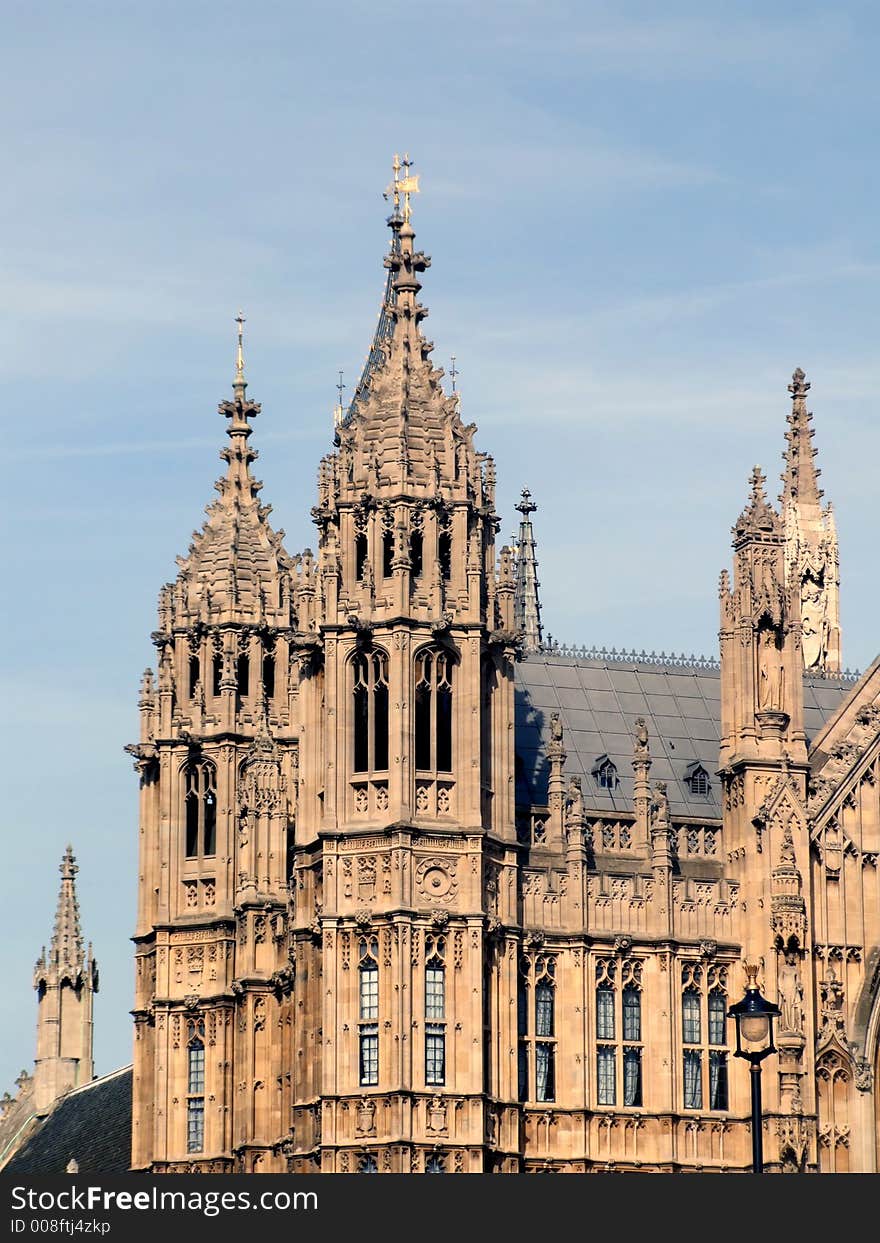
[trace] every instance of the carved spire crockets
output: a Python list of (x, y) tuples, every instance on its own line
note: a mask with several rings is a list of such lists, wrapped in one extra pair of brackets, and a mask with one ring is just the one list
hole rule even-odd
[(43, 950), (34, 970), (34, 985), (38, 996), (37, 1046), (34, 1081), (35, 1107), (38, 1114), (47, 1112), (52, 1103), (65, 1092), (91, 1080), (93, 1073), (93, 995), (98, 989), (98, 973), (91, 946), (84, 947), (75, 882), (78, 869), (72, 848), (69, 844), (60, 865), (61, 882), (52, 937), (48, 954)]
[(543, 649), (540, 602), (538, 588), (536, 549), (531, 518), (537, 507), (532, 500), (528, 489), (523, 489), (520, 502), (515, 507), (521, 515), (519, 531), (516, 547), (516, 560), (514, 606), (514, 627), (523, 634), (523, 649), (525, 653), (535, 653)]
[(160, 603), (160, 625), (162, 629), (201, 622), (283, 622), (283, 600), (289, 600), (289, 560), (282, 546), (283, 531), (274, 532), (267, 521), (272, 507), (260, 503), (258, 496), (262, 486), (250, 469), (259, 452), (250, 446), (251, 422), (260, 412), (262, 406), (248, 398), (243, 355), (243, 316), (239, 313), (232, 400), (221, 401), (218, 410), (227, 421), (228, 444), (220, 453), (227, 466), (226, 474), (214, 484), (220, 498), (206, 508), (207, 518), (200, 531), (194, 532), (187, 556), (178, 558), (178, 581), (167, 588)]
[(68, 845), (59, 868), (61, 881), (54, 926), (48, 957), (44, 950), (36, 966), (34, 986), (38, 988), (50, 980), (56, 984), (66, 980), (76, 985), (83, 976), (87, 964), (80, 922), (79, 908), (76, 894), (75, 877), (79, 869), (73, 853), (72, 846)]
[(835, 521), (831, 505), (821, 506), (822, 491), (818, 486), (819, 471), (814, 462), (817, 451), (813, 446), (812, 413), (807, 409), (806, 400), (811, 386), (802, 370), (797, 368), (788, 387), (793, 407), (788, 416), (787, 449), (784, 455), (783, 491), (780, 498), (784, 526), (787, 576), (799, 599), (803, 634), (803, 660), (805, 668), (830, 673), (839, 672), (841, 667), (839, 609), (839, 554)]

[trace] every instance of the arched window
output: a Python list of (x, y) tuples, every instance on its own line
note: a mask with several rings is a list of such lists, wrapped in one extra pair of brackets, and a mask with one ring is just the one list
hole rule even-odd
[(353, 772), (387, 771), (388, 767), (388, 658), (383, 652), (374, 651), (369, 653), (357, 653), (352, 660), (353, 684), (354, 749)]
[(212, 763), (204, 761), (188, 764), (184, 770), (185, 790), (185, 857), (189, 859), (204, 856), (213, 856), (216, 852), (216, 771)]
[(200, 1152), (204, 1149), (205, 1052), (204, 1041), (204, 1023), (202, 1019), (190, 1019), (187, 1025), (187, 1153)]
[(425, 1174), (446, 1174), (444, 1158), (438, 1154), (432, 1154), (427, 1159), (425, 1165)]
[(446, 987), (444, 955), (445, 949), (445, 937), (429, 938), (425, 971), (425, 1081), (428, 1086), (441, 1086), (445, 1084), (446, 1021)]
[(692, 794), (699, 797), (708, 797), (710, 790), (710, 779), (707, 771), (700, 763), (694, 763), (688, 767), (685, 778)]
[(418, 771), (452, 772), (452, 697), (454, 657), (443, 649), (426, 649), (417, 654), (415, 668), (415, 764)]
[(378, 942), (376, 938), (364, 938), (359, 945), (359, 1019), (358, 1028), (359, 1050), (359, 1082), (361, 1086), (373, 1086), (378, 1084), (378, 1042), (379, 994), (378, 987)]
[(603, 755), (596, 762), (591, 771), (600, 789), (612, 791), (618, 786), (618, 774), (616, 766), (607, 756)]
[[(519, 1012), (519, 1092), (521, 1100), (533, 1100), (544, 1103), (555, 1101), (556, 1036), (555, 1029), (555, 972), (556, 960), (552, 955), (526, 956), (520, 963)], [(531, 1084), (535, 1084), (533, 1094), (529, 1091)], [(529, 1003), (533, 997), (533, 1008)]]

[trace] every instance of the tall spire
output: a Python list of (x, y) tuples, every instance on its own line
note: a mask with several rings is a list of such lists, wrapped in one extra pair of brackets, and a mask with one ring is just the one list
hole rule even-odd
[(814, 433), (812, 422), (813, 414), (806, 408), (806, 397), (811, 387), (802, 368), (797, 368), (788, 387), (792, 402), (792, 408), (787, 418), (789, 430), (786, 434), (788, 448), (784, 455), (786, 469), (782, 477), (784, 488), (781, 499), (784, 507), (794, 499), (802, 509), (813, 507), (818, 512), (820, 499), (824, 493), (818, 488), (818, 477), (821, 473), (815, 466), (814, 461), (817, 451), (812, 444)]
[(259, 454), (249, 443), (252, 432), (251, 421), (260, 413), (261, 405), (247, 397), (243, 337), (244, 315), (240, 310), (234, 321), (237, 327), (232, 399), (219, 402), (218, 411), (227, 421), (228, 443), (219, 454), (227, 464), (226, 474), (214, 484), (220, 495), (206, 510), (208, 517), (201, 530), (194, 533), (187, 557), (178, 558), (178, 585), (171, 590), (175, 625), (188, 625), (193, 619), (257, 622), (281, 607), (278, 581), (288, 561), (281, 544), (283, 532), (274, 533), (266, 520), (272, 508), (259, 502), (262, 483), (252, 475), (251, 466)]
[(521, 500), (515, 507), (522, 514), (517, 542), (514, 605), (514, 626), (524, 634), (524, 652), (539, 652), (543, 647), (538, 588), (536, 549), (530, 515), (538, 508), (533, 502), (528, 489), (522, 489)]
[(38, 1114), (45, 1113), (56, 1098), (71, 1088), (89, 1081), (93, 1076), (92, 1043), (92, 998), (98, 987), (98, 975), (90, 944), (86, 952), (83, 941), (75, 884), (78, 869), (72, 848), (69, 844), (60, 865), (61, 883), (52, 937), (48, 956), (44, 948), (34, 970), (34, 984), (38, 997), (37, 1052), (35, 1063), (35, 1106)]
[(819, 471), (814, 462), (817, 452), (813, 445), (812, 413), (807, 410), (806, 399), (811, 387), (802, 369), (797, 368), (788, 387), (793, 406), (787, 417), (789, 428), (786, 434), (788, 447), (784, 455), (783, 492), (781, 497), (786, 546), (786, 576), (789, 584), (800, 603), (804, 668), (829, 673), (839, 672), (841, 666), (839, 608), (839, 556), (835, 523), (831, 505), (821, 506), (822, 491), (818, 486)]
[(435, 462), (446, 477), (463, 478), (466, 457), (473, 466), (472, 428), (462, 427), (456, 397), (448, 397), (440, 384), (444, 373), (429, 362), (433, 344), (425, 339), (421, 326), (429, 311), (418, 301), (421, 274), (430, 266), (430, 258), (415, 247), (410, 197), (421, 189), (410, 158), (394, 156), (393, 177), (384, 194), (393, 203), (388, 222), (392, 242), (383, 262), (388, 274), (379, 320), (365, 366), (347, 413), (337, 430), (337, 441), (346, 460), (354, 462), (354, 475), (367, 473), (367, 463), (376, 467), (372, 487), (411, 488), (432, 485)]
[(59, 868), (61, 875), (61, 882), (56, 912), (54, 927), (46, 969), (57, 973), (57, 978), (76, 981), (83, 967), (84, 949), (75, 884), (75, 877), (79, 870), (71, 845), (68, 845)]

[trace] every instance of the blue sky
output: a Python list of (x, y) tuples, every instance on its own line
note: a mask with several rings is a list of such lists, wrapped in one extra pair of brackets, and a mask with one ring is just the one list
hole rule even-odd
[(504, 535), (513, 529), (515, 497), (527, 483), (540, 507), (535, 519), (546, 629), (566, 642), (715, 652), (718, 580), (752, 464), (762, 462), (775, 495), (792, 369), (808, 371), (826, 497), (835, 500), (841, 544), (844, 663), (863, 669), (875, 656), (878, 327), (876, 8), (866, 3), (459, 3), (103, 4), (4, 5), (4, 172), (0, 203), (0, 359), (5, 452), (2, 649), (5, 882), (0, 1093), (35, 1054), (31, 966), (50, 935), (63, 845), (75, 843), (83, 921), (102, 967), (95, 1056), (100, 1073), (130, 1060), (131, 950), (136, 888), (136, 780), (122, 746), (137, 737), (136, 685), (151, 657), (156, 598), (212, 498), (224, 425), (215, 408), (232, 383), (234, 314), (246, 310), (249, 392), (264, 405), (253, 439), (262, 452), (258, 471), (291, 553), (311, 542), (316, 465), (329, 444), (337, 369), (353, 384), (370, 341), (383, 282), (385, 187), (394, 150), (409, 151), (423, 180), (413, 222), (433, 261), (423, 288), (439, 365), (456, 354), (465, 419), (479, 424), (478, 445), (496, 455)]

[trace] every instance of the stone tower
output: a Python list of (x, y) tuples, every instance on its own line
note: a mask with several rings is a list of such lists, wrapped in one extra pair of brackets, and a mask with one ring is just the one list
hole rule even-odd
[[(386, 296), (365, 374), (337, 431), (337, 450), (321, 462), (317, 508), (319, 585), (310, 618), (299, 617), (301, 668), (295, 727), (302, 741), (291, 899), (297, 1000), (292, 1044), (295, 1096), (288, 1168), (339, 1171), (482, 1170), (487, 1092), (515, 1099), (514, 1068), (490, 1060), (488, 1023), (502, 1019), (501, 1045), (515, 1047), (515, 969), (506, 969), (486, 991), (482, 985), (487, 954), (487, 916), (515, 919), (513, 769), (514, 560), (506, 547), (496, 568), (493, 462), (474, 447), (474, 424), (463, 425), (457, 399), (445, 395), (421, 326), (428, 313), (418, 297), (429, 258), (416, 248), (408, 202), (417, 180), (395, 168)], [(492, 875), (491, 901), (483, 884)]]
[(799, 367), (793, 374), (789, 388), (793, 407), (788, 417), (786, 468), (782, 476), (783, 492), (780, 498), (784, 525), (786, 574), (796, 592), (801, 619), (804, 668), (821, 673), (840, 673), (841, 651), (839, 608), (839, 553), (834, 513), (830, 503), (823, 507), (817, 480), (820, 473), (813, 462), (817, 452), (813, 445), (812, 413), (806, 409), (806, 395), (812, 387)]
[[(240, 1154), (241, 1168), (258, 1168), (278, 1134), (283, 1091), (280, 1044), (268, 1028), (269, 1006), (275, 1004), (270, 981), (286, 935), (287, 891), (296, 783), (297, 747), (291, 728), (297, 692), (297, 641), (309, 648), (316, 580), (311, 553), (290, 562), (258, 496), (261, 485), (252, 475), (251, 421), (261, 408), (246, 396), (241, 315), (232, 400), (220, 403), (230, 442), (220, 455), (228, 465), (201, 531), (196, 532), (174, 582), (161, 589), (157, 630), (158, 678), (146, 670), (140, 692), (141, 739), (129, 749), (140, 777), (139, 911), (136, 932), (136, 983), (133, 1109), (133, 1167), (231, 1169), (233, 1152)], [(301, 595), (299, 617), (307, 634), (297, 640), (293, 629), (292, 576), (295, 572)]]
[[(805, 736), (800, 596), (797, 582), (786, 574), (786, 539), (783, 519), (766, 499), (760, 469), (755, 467), (751, 480), (751, 498), (733, 529), (734, 571), (732, 587), (724, 571), (721, 582), (721, 727), (720, 764), (724, 798), (724, 831), (730, 878), (737, 886), (739, 898), (738, 934), (744, 959), (758, 965), (764, 994), (793, 999), (780, 1022), (778, 1074), (767, 1078), (765, 1109), (774, 1127), (782, 1125), (797, 1103), (798, 1125), (813, 1127), (816, 1109), (813, 1080), (805, 1078), (805, 1055), (811, 1058), (813, 1045), (812, 1016), (797, 998), (813, 995), (813, 967), (803, 891), (810, 864), (810, 841), (806, 807), (810, 769)], [(739, 1098), (735, 1092), (732, 1107), (746, 1109), (744, 1078), (737, 1078)]]
[(34, 1078), (34, 1105), (38, 1116), (47, 1113), (56, 1099), (71, 1089), (89, 1083), (93, 1077), (93, 998), (98, 989), (98, 972), (91, 945), (84, 949), (74, 880), (78, 869), (72, 849), (69, 845), (60, 864), (61, 882), (53, 933), (48, 956), (44, 948), (35, 966), (34, 983), (38, 999), (37, 1044)]

